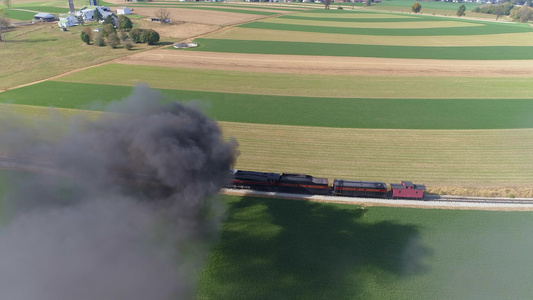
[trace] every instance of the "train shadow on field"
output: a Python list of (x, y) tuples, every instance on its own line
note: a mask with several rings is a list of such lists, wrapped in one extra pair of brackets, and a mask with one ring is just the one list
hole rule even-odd
[(365, 294), (365, 286), (371, 283), (380, 285), (403, 276), (418, 276), (428, 271), (422, 260), (431, 254), (431, 250), (421, 245), (417, 226), (377, 220), (373, 221), (367, 220), (365, 213), (373, 208), (362, 209), (356, 206), (323, 204), (313, 202), (243, 197), (229, 203), (228, 218), (224, 224), (221, 242), (214, 248), (201, 280), (199, 298), (209, 299), (357, 299)]

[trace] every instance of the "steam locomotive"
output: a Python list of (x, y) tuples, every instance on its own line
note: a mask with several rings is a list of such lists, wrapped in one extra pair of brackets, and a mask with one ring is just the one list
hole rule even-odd
[(229, 188), (240, 189), (297, 194), (320, 195), (355, 197), (385, 198), (400, 199), (424, 199), (424, 192), (426, 189), (424, 185), (414, 184), (409, 181), (403, 181), (399, 184), (390, 183), (390, 191), (386, 183), (382, 182), (345, 180), (335, 178), (331, 186), (327, 178), (319, 178), (304, 174), (282, 173), (271, 173), (237, 170), (233, 170), (231, 182), (226, 186)]

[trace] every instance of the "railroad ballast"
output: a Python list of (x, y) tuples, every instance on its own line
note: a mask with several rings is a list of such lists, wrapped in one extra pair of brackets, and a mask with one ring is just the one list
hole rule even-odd
[(227, 188), (247, 189), (261, 191), (316, 195), (325, 195), (355, 197), (387, 198), (400, 199), (424, 199), (424, 192), (426, 189), (424, 185), (414, 184), (409, 181), (403, 181), (399, 184), (390, 183), (390, 191), (386, 183), (382, 182), (345, 180), (335, 178), (331, 186), (327, 178), (320, 178), (305, 174), (279, 173), (271, 173), (237, 170), (233, 170), (231, 181)]

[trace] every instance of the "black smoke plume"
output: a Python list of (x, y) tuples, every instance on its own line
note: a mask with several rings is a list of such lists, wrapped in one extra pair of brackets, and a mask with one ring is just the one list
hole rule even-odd
[(0, 228), (0, 293), (3, 299), (17, 300), (108, 299), (194, 299), (197, 276), (206, 257), (210, 243), (216, 238), (224, 207), (216, 199), (216, 194), (226, 181), (237, 154), (235, 140), (223, 140), (220, 129), (214, 121), (207, 118), (193, 106), (167, 101), (156, 91), (140, 85), (129, 98), (109, 105), (105, 114), (96, 121), (80, 118), (73, 122), (65, 136), (52, 142), (33, 131), (11, 128), (2, 122), (0, 132), (0, 144), (4, 150), (3, 154), (27, 163), (37, 161), (53, 172), (42, 171), (31, 175), (19, 175), (4, 195)]

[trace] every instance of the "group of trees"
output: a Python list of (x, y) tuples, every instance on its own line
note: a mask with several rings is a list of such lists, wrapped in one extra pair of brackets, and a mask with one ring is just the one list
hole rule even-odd
[(118, 19), (118, 29), (120, 30), (118, 34), (112, 21), (108, 23), (104, 22), (101, 32), (93, 34), (92, 27), (85, 27), (80, 34), (80, 38), (85, 43), (90, 45), (91, 41), (97, 46), (105, 46), (107, 45), (113, 48), (117, 48), (119, 45), (123, 44), (125, 48), (129, 50), (133, 47), (133, 43), (145, 43), (152, 45), (159, 41), (160, 37), (158, 33), (151, 29), (147, 29), (133, 28), (133, 24), (129, 18), (121, 14)]
[(506, 3), (498, 4), (490, 4), (479, 6), (473, 9), (472, 11), (475, 12), (481, 13), (492, 14), (496, 15), (496, 19), (503, 15), (509, 15), (514, 6), (513, 3), (509, 2), (504, 2)]
[(527, 5), (524, 5), (520, 7), (516, 6), (509, 12), (509, 16), (515, 21), (517, 21), (525, 23), (530, 21), (533, 20), (533, 9)]
[[(473, 9), (473, 12), (492, 14), (496, 15), (496, 19), (503, 15), (507, 15), (508, 16), (515, 21), (522, 22), (528, 22), (533, 20), (533, 10), (531, 7), (531, 0), (523, 3), (516, 0), (512, 1), (507, 2), (500, 4), (489, 4), (477, 7)], [(514, 4), (519, 4), (523, 4), (519, 6)]]
[(420, 3), (416, 2), (412, 5), (411, 9), (414, 13), (418, 13), (420, 12), (422, 7)]

